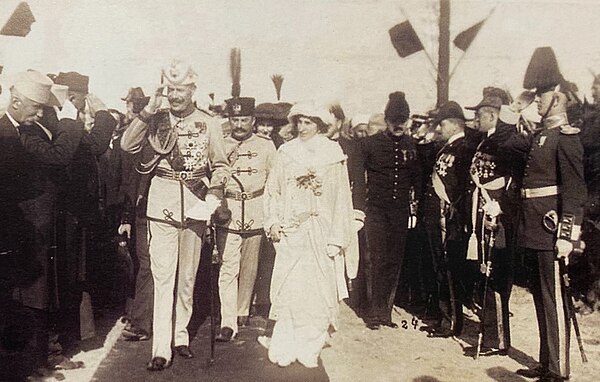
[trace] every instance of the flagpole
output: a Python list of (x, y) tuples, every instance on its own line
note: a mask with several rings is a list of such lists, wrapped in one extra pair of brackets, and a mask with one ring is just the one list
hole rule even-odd
[(450, 25), (450, 0), (440, 0), (439, 34), (438, 53), (437, 98), (437, 107), (439, 107), (448, 101), (449, 93), (449, 64), (450, 42), (450, 33), (449, 29)]

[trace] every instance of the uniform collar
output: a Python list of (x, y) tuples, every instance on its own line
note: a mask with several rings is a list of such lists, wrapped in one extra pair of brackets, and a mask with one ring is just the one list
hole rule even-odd
[(465, 137), (465, 132), (463, 131), (458, 133), (457, 133), (450, 137), (447, 142), (448, 145), (460, 139)]
[(15, 128), (16, 128), (20, 125), (12, 116), (9, 111), (6, 111), (5, 113), (10, 122), (12, 123)]

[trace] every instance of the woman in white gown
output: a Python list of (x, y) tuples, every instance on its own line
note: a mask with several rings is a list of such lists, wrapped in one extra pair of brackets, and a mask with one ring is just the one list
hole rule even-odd
[(347, 295), (344, 273), (344, 254), (357, 232), (352, 227), (353, 217), (351, 195), (346, 164), (346, 157), (338, 144), (322, 135), (331, 117), (326, 109), (320, 109), (309, 103), (293, 105), (289, 115), (296, 137), (280, 147), (266, 184), (264, 197), (265, 225), (269, 237), (273, 240), (276, 251), (276, 255), (271, 284), (271, 306), (270, 318), (276, 321), (269, 346), (269, 360), (282, 366), (286, 366), (297, 360), (306, 367), (317, 367), (319, 354), (326, 341), (329, 331), (337, 328), (338, 302)]

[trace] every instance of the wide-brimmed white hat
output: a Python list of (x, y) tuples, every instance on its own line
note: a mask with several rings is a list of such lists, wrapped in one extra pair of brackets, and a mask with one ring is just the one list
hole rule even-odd
[(60, 96), (62, 89), (53, 83), (51, 79), (39, 72), (34, 70), (30, 70), (17, 74), (17, 75), (12, 87), (25, 97), (35, 102), (48, 106), (61, 106), (59, 100), (53, 91), (57, 91)]
[(292, 123), (294, 123), (295, 118), (299, 116), (311, 117), (315, 117), (321, 119), (325, 124), (330, 125), (335, 122), (334, 117), (325, 106), (319, 107), (315, 102), (311, 101), (303, 101), (297, 103), (293, 105), (288, 115), (288, 120)]

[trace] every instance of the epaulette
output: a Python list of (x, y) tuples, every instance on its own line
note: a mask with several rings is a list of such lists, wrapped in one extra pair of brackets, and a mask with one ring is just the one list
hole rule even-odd
[(567, 124), (560, 126), (560, 132), (561, 134), (570, 135), (574, 135), (579, 133), (580, 131), (580, 129)]

